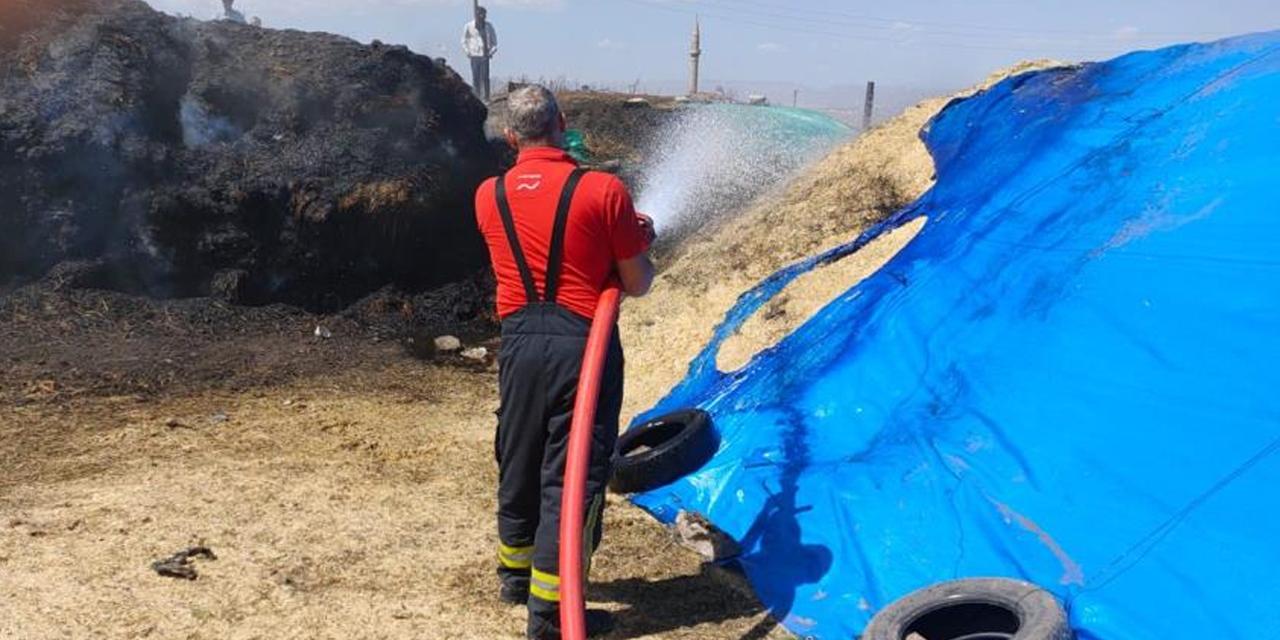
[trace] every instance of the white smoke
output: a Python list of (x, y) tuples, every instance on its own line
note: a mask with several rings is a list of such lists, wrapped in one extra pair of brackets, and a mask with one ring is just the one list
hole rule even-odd
[(204, 102), (190, 93), (183, 97), (180, 106), (180, 120), (182, 127), (184, 144), (190, 148), (201, 148), (214, 143), (232, 141), (240, 137), (242, 133), (231, 121), (223, 117), (210, 114)]

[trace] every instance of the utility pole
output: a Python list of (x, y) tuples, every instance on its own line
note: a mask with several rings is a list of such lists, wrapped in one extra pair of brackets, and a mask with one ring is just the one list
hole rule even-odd
[(479, 0), (473, 0), (473, 23), (480, 35), (486, 59), (490, 49), (487, 33), (487, 29), (480, 19), (480, 7)]
[(862, 128), (864, 131), (870, 128), (872, 119), (873, 108), (875, 89), (875, 81), (867, 81)]
[(691, 73), (689, 91), (689, 96), (695, 96), (698, 92), (699, 70), (699, 59), (701, 54), (700, 43), (700, 20), (695, 16), (695, 27), (693, 32), (692, 41), (690, 52), (691, 62)]

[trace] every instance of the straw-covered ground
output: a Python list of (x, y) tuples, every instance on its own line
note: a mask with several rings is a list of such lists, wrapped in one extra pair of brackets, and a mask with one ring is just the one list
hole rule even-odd
[[(388, 338), (367, 314), (321, 317), (286, 307), (237, 308), (210, 301), (147, 301), (107, 292), (63, 291), (40, 284), (0, 299), (0, 613), (0, 638), (476, 638), (518, 638), (523, 630), (522, 611), (495, 602), (492, 441), (497, 377), (490, 363), (472, 364), (458, 358), (419, 358), (421, 348)], [(654, 402), (670, 387), (736, 296), (780, 266), (846, 240), (929, 187), (933, 168), (916, 132), (946, 101), (921, 104), (834, 153), (764, 203), (667, 253), (652, 297), (626, 302), (622, 329), (628, 350), (628, 396), (623, 420)], [(606, 519), (607, 539), (595, 560), (590, 600), (618, 612), (619, 628), (610, 638), (703, 639), (786, 637), (738, 579), (705, 570), (654, 521), (615, 497)], [(721, 354), (723, 367), (736, 366), (803, 319), (910, 239), (910, 231), (823, 269), (795, 286)], [(195, 581), (159, 576), (150, 564), (180, 550), (202, 544), (217, 557), (194, 559)], [(373, 304), (378, 313), (415, 317), (414, 299)], [(318, 324), (329, 330), (328, 340), (312, 334)]]

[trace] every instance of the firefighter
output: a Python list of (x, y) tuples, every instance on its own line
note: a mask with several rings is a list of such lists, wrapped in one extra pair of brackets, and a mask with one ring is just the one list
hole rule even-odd
[[(627, 296), (645, 296), (653, 280), (653, 267), (647, 251), (655, 236), (651, 219), (636, 212), (627, 189), (614, 175), (582, 170), (562, 148), (566, 122), (551, 91), (532, 84), (509, 94), (506, 139), (518, 152), (517, 162), (505, 175), (483, 182), (476, 194), (477, 223), (487, 244), (497, 284), (497, 308), (502, 324), (502, 340), (498, 358), (500, 402), (495, 448), (499, 468), (498, 511), (500, 599), (509, 603), (528, 604), (528, 638), (559, 640), (558, 528), (570, 422), (583, 351), (599, 295), (610, 284), (619, 285)], [(588, 554), (597, 547), (611, 454), (617, 439), (623, 389), (623, 353), (615, 327), (603, 374), (586, 487), (584, 547)], [(606, 611), (587, 610), (588, 634), (606, 633), (614, 624)]]

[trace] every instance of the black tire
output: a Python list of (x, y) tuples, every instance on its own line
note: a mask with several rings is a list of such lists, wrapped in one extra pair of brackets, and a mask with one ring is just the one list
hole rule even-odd
[(945, 582), (911, 593), (894, 602), (874, 616), (860, 640), (906, 640), (913, 633), (928, 640), (1073, 640), (1075, 636), (1068, 623), (1065, 612), (1054, 595), (1031, 583), (1001, 578), (975, 578)]
[(665, 485), (699, 468), (713, 456), (719, 445), (719, 440), (712, 426), (709, 414), (699, 409), (685, 409), (660, 416), (625, 432), (619, 438), (612, 461), (613, 471), (610, 487), (617, 493), (633, 493), (645, 491)]

